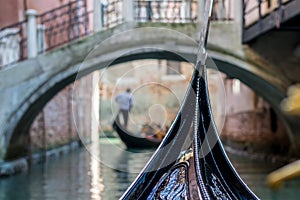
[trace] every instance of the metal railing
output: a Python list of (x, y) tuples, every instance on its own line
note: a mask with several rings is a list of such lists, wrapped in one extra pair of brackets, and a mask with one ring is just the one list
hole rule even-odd
[[(64, 5), (36, 16), (37, 28), (37, 45), (38, 53), (42, 53), (48, 51), (84, 36), (88, 35), (93, 31), (89, 25), (89, 20), (92, 16), (92, 12), (88, 12), (86, 2), (85, 0), (75, 0), (77, 1), (70, 2)], [(0, 29), (0, 69), (8, 65), (14, 64), (27, 58), (27, 20)]]
[[(126, 21), (128, 12), (133, 12), (133, 16), (132, 20), (139, 22), (152, 22), (175, 23), (194, 23), (198, 17), (198, 0), (107, 0), (102, 0), (97, 9), (101, 9), (99, 17), (101, 21), (99, 30), (109, 29)], [(91, 22), (95, 22), (95, 17), (93, 11), (87, 11), (87, 0), (76, 0), (36, 16), (37, 30), (37, 53), (42, 53), (53, 49), (79, 38), (89, 35), (93, 32), (93, 27), (91, 27)], [(27, 45), (30, 41), (27, 42), (27, 21), (23, 21), (7, 27), (0, 29), (0, 68), (20, 61), (26, 59), (28, 54)], [(234, 0), (215, 0), (212, 20), (233, 20), (233, 4)], [(132, 3), (131, 8), (128, 8), (128, 2)]]
[(44, 32), (44, 38), (41, 39), (45, 41), (46, 46), (39, 47), (39, 53), (50, 50), (62, 45), (70, 42), (83, 36), (89, 35), (90, 31), (89, 24), (89, 19), (87, 9), (86, 0), (78, 0), (69, 3), (62, 6), (49, 11), (42, 14), (37, 17), (37, 23), (40, 24), (41, 28)]

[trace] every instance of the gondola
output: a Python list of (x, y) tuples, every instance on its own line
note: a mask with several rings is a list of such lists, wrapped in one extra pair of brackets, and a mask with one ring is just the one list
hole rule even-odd
[(161, 141), (158, 141), (160, 140), (154, 138), (148, 139), (149, 138), (138, 137), (128, 131), (121, 126), (115, 120), (113, 124), (113, 129), (116, 131), (120, 138), (127, 147), (128, 148), (154, 148), (158, 147)]
[[(207, 24), (202, 27), (199, 51), (193, 75), (183, 103), (176, 117), (162, 142), (147, 164), (131, 185), (125, 192), (120, 199), (124, 200), (177, 199), (200, 199), (204, 200), (213, 199), (258, 199), (255, 195), (246, 185), (238, 175), (229, 160), (222, 146), (213, 118), (209, 98), (206, 74), (206, 68), (205, 64), (207, 55), (205, 49), (208, 25), (208, 18), (209, 14), (206, 14), (204, 19)], [(205, 13), (211, 13), (212, 1), (206, 0)]]

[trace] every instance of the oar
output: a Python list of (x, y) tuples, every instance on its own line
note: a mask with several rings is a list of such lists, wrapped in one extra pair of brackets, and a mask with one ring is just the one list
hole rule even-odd
[(281, 104), (282, 110), (288, 114), (293, 115), (300, 115), (300, 84), (299, 84), (291, 86), (288, 90), (288, 96), (286, 99), (285, 98)]
[(281, 168), (274, 171), (267, 176), (267, 184), (270, 188), (275, 189), (279, 189), (284, 181), (292, 179), (300, 176), (300, 160), (298, 160), (296, 161), (291, 163)]

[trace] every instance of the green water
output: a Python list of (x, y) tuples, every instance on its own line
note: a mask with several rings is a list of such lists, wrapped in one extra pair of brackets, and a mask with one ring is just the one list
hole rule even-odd
[[(140, 171), (152, 154), (152, 150), (146, 150), (134, 152), (129, 152), (123, 151), (124, 145), (117, 139), (101, 139), (100, 145), (94, 145), (93, 147), (83, 148), (61, 156), (49, 158), (46, 164), (35, 164), (28, 172), (5, 178), (0, 179), (0, 200), (40, 200), (45, 199), (49, 200), (90, 199), (101, 199), (105, 200), (114, 199), (118, 199), (134, 179), (139, 171)], [(276, 168), (277, 165), (264, 162), (260, 162), (234, 156), (230, 156), (232, 162), (243, 179), (256, 194), (262, 199), (282, 199), (286, 200), (291, 199), (299, 199), (300, 195), (300, 179), (286, 182), (284, 186), (281, 190), (275, 192), (268, 189), (265, 184), (265, 178), (266, 174)]]

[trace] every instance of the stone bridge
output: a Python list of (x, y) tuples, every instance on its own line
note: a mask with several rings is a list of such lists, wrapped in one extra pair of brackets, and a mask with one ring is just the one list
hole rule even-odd
[[(26, 134), (34, 118), (43, 107), (56, 93), (75, 80), (93, 71), (124, 62), (132, 60), (152, 58), (158, 59), (185, 60), (194, 63), (197, 50), (198, 28), (197, 24), (171, 24), (147, 23), (139, 24), (125, 23), (114, 28), (96, 33), (86, 38), (78, 40), (44, 55), (40, 55), (36, 57), (17, 64), (0, 72), (0, 105), (1, 109), (0, 124), (1, 159), (4, 159), (11, 146), (20, 135)], [(241, 38), (239, 27), (234, 23), (216, 23), (211, 24), (208, 47), (209, 55), (217, 65), (219, 70), (231, 77), (239, 79), (260, 95), (272, 106), (283, 121), (295, 150), (300, 146), (298, 136), (299, 126), (294, 119), (282, 113), (280, 109), (279, 104), (285, 96), (285, 92), (289, 82), (283, 77), (275, 77), (271, 66), (266, 66), (263, 59), (259, 59), (236, 38)], [(209, 60), (208, 67), (213, 64)]]

